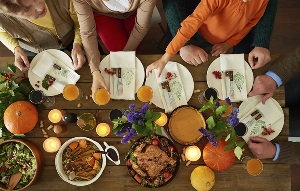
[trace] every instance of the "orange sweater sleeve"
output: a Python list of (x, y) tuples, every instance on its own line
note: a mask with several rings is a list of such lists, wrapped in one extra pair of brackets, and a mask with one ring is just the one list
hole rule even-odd
[(266, 7), (268, 3), (268, 1), (264, 1), (262, 5), (257, 13), (249, 22), (239, 33), (237, 33), (226, 40), (226, 43), (230, 45), (231, 47), (237, 45), (250, 31), (259, 21), (260, 19), (263, 15)]
[(169, 44), (166, 49), (166, 51), (169, 55), (174, 56), (187, 41), (198, 31), (202, 24), (206, 21), (209, 16), (213, 14), (213, 12), (217, 10), (218, 4), (218, 0), (202, 0), (191, 15), (186, 18), (181, 24), (181, 28), (178, 31), (176, 35)]

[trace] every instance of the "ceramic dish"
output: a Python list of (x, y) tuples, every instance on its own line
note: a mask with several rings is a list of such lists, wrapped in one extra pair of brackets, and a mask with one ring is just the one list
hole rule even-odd
[(174, 178), (177, 173), (179, 166), (180, 162), (180, 158), (178, 153), (174, 145), (171, 141), (164, 137), (156, 135), (151, 135), (153, 136), (143, 137), (134, 142), (126, 157), (128, 170), (130, 174), (137, 182), (143, 186), (152, 188), (164, 186), (168, 183)]
[[(71, 163), (65, 163), (65, 155), (66, 149), (71, 149), (69, 148), (70, 146), (69, 145), (74, 142), (78, 142), (78, 144), (76, 148), (75, 149), (80, 147), (80, 140), (84, 139), (85, 141), (86, 139), (87, 143), (92, 143), (93, 147), (94, 145), (98, 151), (104, 151), (101, 145), (97, 142), (93, 140), (86, 137), (77, 137), (70, 139), (63, 144), (56, 155), (55, 159), (55, 163), (56, 169), (59, 175), (62, 179), (70, 184), (77, 186), (85, 186), (91, 184), (97, 180), (101, 175), (106, 165), (106, 159), (105, 154), (101, 154), (101, 156), (99, 160), (98, 159), (99, 163), (100, 169), (95, 168), (95, 164), (90, 166), (93, 169), (97, 169), (95, 175), (92, 179), (88, 180), (78, 180), (74, 179), (73, 172), (71, 176), (70, 174), (72, 173), (67, 174), (64, 169), (64, 165), (71, 165)], [(85, 164), (81, 164), (83, 169), (91, 164), (87, 161), (90, 161), (91, 157), (90, 157), (85, 160), (80, 161), (78, 162), (83, 162)], [(79, 153), (75, 155), (78, 156), (82, 156), (80, 155), (84, 153)], [(76, 177), (81, 175), (82, 174), (76, 174)], [(86, 154), (81, 157), (86, 157)], [(79, 164), (75, 166), (79, 167)], [(86, 176), (86, 174), (82, 175), (83, 176)]]
[[(207, 71), (207, 76), (206, 76), (208, 87), (210, 87), (215, 88), (218, 92), (218, 97), (219, 99), (223, 99), (222, 91), (221, 80), (216, 78), (212, 72), (217, 71), (221, 71), (220, 66), (220, 57), (216, 59), (210, 64), (210, 65)], [(246, 85), (247, 93), (249, 93), (252, 87), (254, 79), (252, 70), (249, 65), (245, 60), (244, 62), (246, 78)], [(238, 102), (242, 100), (239, 100), (231, 99), (232, 102)]]
[[(60, 94), (61, 92), (53, 87), (50, 86), (47, 90), (42, 87), (42, 83), (43, 79), (42, 79), (38, 76), (32, 72), (32, 69), (41, 58), (44, 51), (39, 53), (33, 58), (33, 59), (30, 64), (30, 67), (28, 71), (28, 77), (31, 85), (34, 89), (41, 90), (45, 93), (46, 96), (54, 96)], [(63, 63), (70, 68), (74, 70), (73, 67), (71, 58), (65, 53), (59, 50), (54, 49), (50, 49), (48, 50), (44, 50), (47, 52)], [(40, 84), (38, 86), (37, 88), (36, 84)]]

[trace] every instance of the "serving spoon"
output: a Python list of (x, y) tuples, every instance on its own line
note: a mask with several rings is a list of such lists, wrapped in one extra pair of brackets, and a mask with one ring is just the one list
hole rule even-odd
[(15, 173), (11, 176), (8, 187), (6, 191), (12, 191), (13, 189), (17, 184), (20, 180), (22, 176), (22, 173), (20, 172), (16, 172), (18, 173)]

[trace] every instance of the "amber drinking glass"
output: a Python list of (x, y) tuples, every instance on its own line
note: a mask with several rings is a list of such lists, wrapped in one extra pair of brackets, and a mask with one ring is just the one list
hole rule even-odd
[(250, 175), (254, 176), (258, 176), (263, 170), (263, 164), (259, 159), (248, 157), (250, 156), (246, 156), (241, 159), (241, 164), (242, 162), (243, 166), (247, 171)]
[(138, 91), (137, 94), (138, 99), (142, 102), (149, 102), (153, 97), (153, 91), (151, 87), (144, 85), (145, 86), (141, 86)]
[(105, 89), (98, 89), (94, 94), (93, 98), (95, 103), (98, 105), (106, 105), (110, 100), (110, 96), (109, 92)]
[(65, 86), (63, 90), (63, 96), (66, 100), (70, 101), (79, 100), (82, 96), (82, 92), (76, 85), (72, 84), (69, 84)]

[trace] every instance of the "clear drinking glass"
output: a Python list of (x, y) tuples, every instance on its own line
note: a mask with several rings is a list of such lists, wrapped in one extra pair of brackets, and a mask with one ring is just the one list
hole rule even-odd
[(242, 158), (241, 161), (242, 164), (244, 169), (246, 169), (249, 174), (253, 176), (258, 176), (263, 170), (263, 164), (260, 160), (255, 158), (251, 158), (250, 156), (246, 156)]
[(216, 100), (218, 96), (218, 93), (216, 89), (214, 88), (207, 88), (205, 91), (201, 92), (198, 98), (198, 101), (203, 105), (207, 103), (210, 99), (210, 97), (213, 97), (214, 100)]
[(55, 102), (55, 100), (54, 96), (46, 96), (43, 91), (39, 90), (32, 90), (31, 92), (30, 90), (29, 97), (29, 101), (34, 104), (43, 104), (47, 107), (51, 107)]
[(92, 130), (96, 125), (96, 120), (95, 116), (91, 113), (82, 113), (84, 114), (80, 115), (77, 121), (77, 125), (83, 130), (88, 131)]

